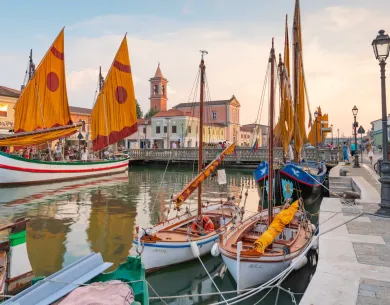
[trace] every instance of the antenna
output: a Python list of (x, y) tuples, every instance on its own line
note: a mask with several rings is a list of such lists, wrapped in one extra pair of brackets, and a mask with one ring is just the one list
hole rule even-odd
[(208, 53), (208, 51), (204, 50), (200, 50), (201, 54), (202, 53), (201, 57), (202, 61), (204, 59), (204, 55), (207, 55)]

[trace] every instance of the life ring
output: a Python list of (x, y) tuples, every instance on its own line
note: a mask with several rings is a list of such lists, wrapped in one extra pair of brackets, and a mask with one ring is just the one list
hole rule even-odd
[[(202, 221), (203, 229), (208, 232), (213, 232), (215, 229), (214, 224), (210, 218), (208, 216), (202, 215)], [(197, 225), (198, 220), (195, 220), (192, 224), (192, 230), (199, 230), (200, 225)]]

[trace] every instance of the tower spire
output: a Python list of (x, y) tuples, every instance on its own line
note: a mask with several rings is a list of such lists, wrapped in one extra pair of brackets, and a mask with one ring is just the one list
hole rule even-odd
[(167, 102), (168, 98), (167, 93), (167, 85), (168, 81), (163, 75), (160, 68), (160, 63), (158, 60), (158, 66), (155, 73), (154, 77), (149, 80), (151, 85), (150, 92), (150, 109), (154, 110), (155, 111), (163, 111), (167, 110)]

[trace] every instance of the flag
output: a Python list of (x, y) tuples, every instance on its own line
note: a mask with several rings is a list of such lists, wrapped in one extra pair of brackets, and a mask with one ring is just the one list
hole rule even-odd
[(258, 139), (256, 139), (251, 149), (251, 151), (256, 152), (258, 149), (259, 148), (258, 143)]

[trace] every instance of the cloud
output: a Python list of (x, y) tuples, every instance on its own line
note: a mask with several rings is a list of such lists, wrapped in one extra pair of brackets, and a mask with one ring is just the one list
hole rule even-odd
[[(92, 107), (97, 81), (97, 76), (99, 65), (106, 72), (109, 68), (125, 32), (128, 31), (127, 36), (136, 95), (145, 113), (149, 108), (149, 80), (155, 73), (158, 60), (163, 74), (169, 81), (168, 92), (168, 107), (172, 107), (178, 103), (188, 101), (198, 70), (200, 58), (199, 50), (206, 49), (209, 53), (206, 57), (206, 70), (211, 99), (228, 99), (234, 94), (241, 102), (241, 124), (255, 121), (269, 56), (271, 37), (275, 37), (276, 53), (283, 52), (284, 32), (284, 19), (281, 15), (280, 23), (258, 20), (251, 20), (236, 22), (232, 20), (213, 20), (213, 22), (188, 20), (176, 20), (147, 15), (106, 15), (83, 20), (65, 28), (66, 63), (69, 103), (76, 106)], [(351, 133), (352, 114), (351, 109), (356, 104), (359, 109), (358, 119), (367, 131), (370, 121), (381, 117), (379, 68), (373, 57), (371, 42), (380, 28), (390, 29), (390, 21), (384, 12), (364, 7), (333, 6), (318, 9), (310, 12), (302, 9), (303, 49), (306, 78), (312, 113), (316, 106), (321, 105), (323, 111), (329, 113), (330, 121), (333, 125), (346, 133)], [(10, 54), (0, 54), (0, 69), (7, 72), (7, 76), (0, 76), (0, 80), (5, 84), (11, 80), (18, 89), (27, 61), (26, 54)], [(267, 123), (268, 103), (266, 94), (261, 123)], [(46, 50), (40, 50), (34, 57), (41, 58)], [(214, 0), (214, 6), (222, 5), (223, 0)], [(183, 6), (189, 8), (192, 3), (188, 2)], [(40, 40), (45, 41), (46, 37), (42, 35)], [(292, 21), (290, 16), (290, 30)]]

